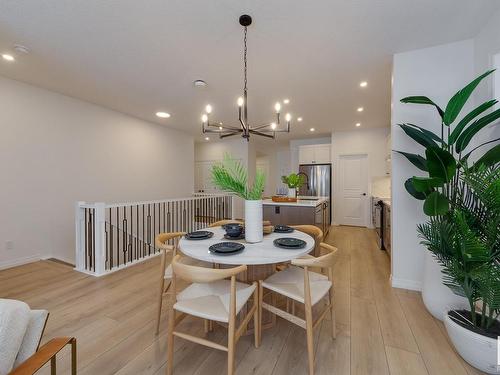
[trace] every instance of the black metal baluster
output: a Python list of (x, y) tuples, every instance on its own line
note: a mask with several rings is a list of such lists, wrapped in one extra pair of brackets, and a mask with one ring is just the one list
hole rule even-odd
[(147, 241), (148, 251), (148, 255), (151, 255), (151, 208), (149, 203), (148, 205), (147, 226)]

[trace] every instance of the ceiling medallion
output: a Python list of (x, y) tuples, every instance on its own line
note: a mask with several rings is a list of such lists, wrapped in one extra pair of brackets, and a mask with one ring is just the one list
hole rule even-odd
[(279, 102), (275, 104), (276, 121), (253, 127), (248, 123), (247, 80), (247, 28), (252, 22), (251, 16), (247, 15), (241, 15), (238, 22), (244, 27), (244, 50), (243, 54), (244, 70), (244, 79), (243, 96), (237, 99), (238, 111), (238, 117), (239, 125), (235, 126), (228, 126), (220, 122), (214, 122), (210, 121), (210, 116), (212, 112), (212, 106), (206, 105), (205, 112), (202, 116), (202, 133), (218, 133), (220, 138), (228, 137), (239, 134), (248, 141), (251, 134), (262, 136), (274, 139), (277, 132), (290, 132), (291, 115), (288, 112), (285, 116), (286, 125), (281, 127), (280, 117), (281, 105)]

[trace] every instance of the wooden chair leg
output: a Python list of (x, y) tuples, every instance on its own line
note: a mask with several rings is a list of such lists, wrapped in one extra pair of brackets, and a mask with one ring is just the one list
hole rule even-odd
[(258, 311), (259, 327), (258, 325), (259, 332), (258, 337), (259, 341), (259, 345), (260, 347), (262, 336), (262, 319), (263, 311), (262, 307), (263, 301), (263, 288), (262, 281), (259, 281), (258, 285), (259, 285), (258, 299), (259, 299), (258, 307)]
[(305, 306), (306, 327), (307, 345), (308, 353), (309, 371), (309, 375), (314, 375), (314, 354), (313, 331), (313, 325), (312, 310), (311, 306)]
[[(165, 289), (165, 279), (162, 279), (160, 286), (160, 291), (158, 301), (157, 314), (156, 331), (156, 335), (160, 334), (159, 333), (159, 329), (161, 320), (161, 316), (162, 306)], [(167, 287), (167, 290), (170, 285), (170, 280), (169, 280), (166, 289)]]
[(76, 338), (73, 338), (72, 342), (71, 340), (71, 373), (72, 375), (76, 375), (77, 373), (77, 346)]
[(55, 355), (50, 359), (51, 363), (50, 367), (51, 373), (51, 375), (56, 375), (57, 373), (57, 366), (56, 357)]
[(259, 311), (259, 289), (257, 286), (254, 291), (253, 298), (253, 304), (256, 308), (253, 314), (254, 328), (254, 345), (257, 349), (259, 347), (260, 343), (259, 334), (260, 336), (260, 329), (259, 324), (260, 326)]
[(228, 331), (228, 358), (227, 367), (228, 365), (227, 373), (228, 375), (232, 375), (234, 374), (234, 370), (235, 364), (234, 365), (235, 357), (235, 329), (230, 327)]
[(334, 301), (333, 290), (331, 289), (329, 293), (330, 310), (331, 316), (332, 334), (332, 338), (335, 339), (336, 337), (336, 317), (335, 312)]
[(173, 303), (171, 301), (170, 306), (168, 313), (168, 317), (167, 348), (167, 375), (173, 375), (173, 366), (174, 344), (174, 340), (175, 318), (175, 311), (173, 307)]

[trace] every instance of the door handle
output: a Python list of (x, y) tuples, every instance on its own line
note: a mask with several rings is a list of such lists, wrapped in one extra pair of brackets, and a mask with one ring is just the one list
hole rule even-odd
[(366, 193), (362, 193), (361, 195), (366, 196), (367, 194)]

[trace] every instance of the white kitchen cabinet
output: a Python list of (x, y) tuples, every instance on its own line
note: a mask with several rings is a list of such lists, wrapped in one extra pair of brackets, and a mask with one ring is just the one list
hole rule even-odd
[(305, 145), (299, 146), (299, 164), (326, 164), (331, 162), (331, 144), (319, 144), (317, 145)]

